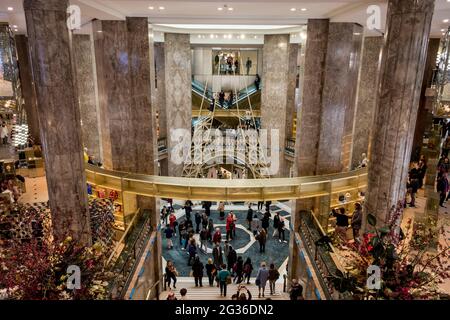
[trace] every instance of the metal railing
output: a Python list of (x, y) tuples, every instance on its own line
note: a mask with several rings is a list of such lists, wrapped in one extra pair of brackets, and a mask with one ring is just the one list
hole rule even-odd
[(160, 280), (159, 280), (153, 284), (151, 288), (147, 292), (145, 300), (150, 300), (151, 294), (154, 288), (155, 289), (156, 287), (156, 300), (159, 300), (159, 294), (160, 296), (159, 289)]
[(139, 208), (134, 214), (132, 219), (124, 233), (120, 239), (117, 243), (105, 264), (105, 266), (109, 266), (112, 262), (113, 265), (117, 260), (125, 246), (127, 242), (129, 236), (134, 229), (135, 226), (139, 216), (140, 218), (142, 213), (141, 212)]
[(337, 254), (332, 244), (326, 242), (322, 243), (318, 243), (320, 239), (324, 239), (327, 235), (320, 224), (313, 212), (307, 211), (306, 215), (301, 215), (300, 228), (301, 232), (299, 232), (305, 244), (305, 249), (307, 250), (308, 254), (314, 261), (314, 266), (317, 272), (321, 275), (320, 280), (324, 288), (327, 288), (326, 293), (329, 298), (335, 290), (331, 280), (336, 276), (338, 271), (345, 272), (344, 268), (339, 263), (336, 259), (333, 259), (332, 255), (337, 255)]
[(116, 277), (112, 284), (110, 291), (113, 298), (123, 298), (131, 280), (132, 276), (136, 270), (136, 263), (142, 255), (145, 248), (145, 244), (149, 237), (152, 231), (152, 228), (150, 222), (150, 214), (143, 217), (145, 219), (141, 228), (137, 232), (138, 235), (133, 242), (128, 244), (128, 248), (122, 249), (127, 253), (123, 259), (123, 261), (118, 261), (113, 269)]

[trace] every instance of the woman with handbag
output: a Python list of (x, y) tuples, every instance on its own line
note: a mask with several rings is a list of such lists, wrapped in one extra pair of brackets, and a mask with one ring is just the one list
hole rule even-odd
[(278, 280), (280, 275), (278, 270), (276, 269), (274, 263), (270, 264), (269, 275), (268, 279), (269, 279), (270, 294), (272, 295), (275, 294), (275, 284), (277, 280)]
[(247, 258), (244, 264), (243, 273), (244, 271), (244, 280), (248, 281), (247, 282), (247, 284), (250, 284), (250, 277), (253, 270), (253, 266), (250, 258)]
[(231, 273), (226, 269), (226, 265), (224, 264), (222, 264), (221, 269), (218, 274), (218, 277), (220, 289), (220, 295), (226, 297), (227, 291), (227, 285), (230, 284), (231, 284)]

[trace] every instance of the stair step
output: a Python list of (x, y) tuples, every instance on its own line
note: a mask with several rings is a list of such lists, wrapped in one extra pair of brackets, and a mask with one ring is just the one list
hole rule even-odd
[[(204, 287), (196, 287), (193, 279), (189, 281), (177, 281), (177, 289), (173, 289), (175, 295), (178, 299), (182, 298), (179, 292), (181, 288), (187, 288), (187, 300), (231, 300), (231, 296), (237, 292), (238, 284), (230, 284), (227, 288), (227, 297), (220, 297), (220, 289), (215, 284), (213, 287), (209, 286), (207, 277), (205, 282), (205, 278), (203, 278)], [(250, 291), (252, 295), (252, 300), (264, 300), (268, 298), (272, 300), (289, 300), (288, 294), (282, 292), (283, 286), (281, 281), (277, 283), (275, 289), (275, 294), (271, 295), (270, 294), (269, 284), (267, 282), (265, 293), (265, 297), (258, 298), (258, 287), (253, 284), (245, 285)], [(168, 290), (161, 293), (160, 298), (162, 300), (166, 300), (169, 292)]]

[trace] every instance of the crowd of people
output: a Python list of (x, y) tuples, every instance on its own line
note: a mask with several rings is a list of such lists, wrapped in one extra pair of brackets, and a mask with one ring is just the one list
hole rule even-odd
[[(207, 277), (209, 286), (216, 286), (220, 288), (220, 294), (225, 297), (227, 293), (227, 286), (232, 283), (241, 284), (250, 284), (250, 279), (254, 268), (251, 257), (244, 258), (238, 254), (231, 242), (237, 238), (236, 229), (238, 218), (233, 211), (229, 211), (225, 218), (225, 203), (219, 202), (217, 206), (218, 219), (225, 221), (226, 236), (223, 240), (221, 228), (215, 226), (211, 214), (212, 203), (207, 201), (203, 202), (202, 207), (204, 212), (197, 211), (193, 212), (193, 203), (188, 199), (183, 206), (185, 213), (185, 219), (177, 219), (171, 202), (161, 210), (161, 218), (164, 223), (164, 232), (168, 251), (174, 248), (173, 239), (178, 238), (181, 250), (187, 253), (187, 265), (192, 268), (190, 274), (194, 279), (196, 287), (203, 287), (203, 277)], [(259, 245), (259, 250), (261, 254), (265, 253), (265, 246), (267, 242), (271, 215), (270, 210), (271, 201), (266, 203), (266, 211), (262, 214), (263, 202), (258, 203), (258, 210), (253, 210), (252, 204), (249, 204), (246, 217), (247, 229), (253, 234)], [(270, 294), (275, 294), (275, 282), (279, 279), (280, 275), (274, 263), (267, 266), (266, 262), (262, 262), (256, 274), (256, 284), (259, 289), (259, 297), (264, 297), (267, 283), (269, 283)], [(273, 217), (273, 224), (274, 232), (271, 237), (282, 243), (287, 243), (285, 232), (286, 226), (284, 218), (277, 212)], [(168, 261), (165, 270), (165, 280), (170, 290), (172, 282), (175, 289), (178, 273), (172, 261)], [(201, 254), (206, 254), (211, 253), (205, 265), (200, 258)], [(207, 251), (210, 244), (211, 250)]]

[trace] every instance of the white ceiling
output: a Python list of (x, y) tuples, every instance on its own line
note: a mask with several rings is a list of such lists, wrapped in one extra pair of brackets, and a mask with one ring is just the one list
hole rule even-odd
[[(355, 22), (365, 25), (367, 17), (366, 9), (370, 5), (376, 4), (381, 6), (382, 12), (382, 32), (384, 30), (387, 0), (283, 0), (279, 1), (271, 0), (229, 0), (225, 1), (209, 0), (199, 0), (195, 1), (183, 0), (70, 0), (71, 4), (80, 5), (83, 23), (87, 23), (95, 18), (107, 20), (116, 19), (123, 19), (127, 16), (146, 16), (154, 24), (172, 25), (185, 32), (194, 32), (203, 29), (204, 33), (212, 29), (211, 25), (215, 25), (213, 29), (218, 29), (217, 25), (238, 25), (241, 30), (232, 30), (236, 32), (244, 32), (253, 28), (249, 25), (255, 25), (254, 29), (258, 29), (260, 33), (278, 28), (304, 24), (311, 18), (329, 18), (333, 21), (340, 22)], [(0, 7), (0, 21), (6, 21), (13, 25), (17, 25), (18, 33), (26, 33), (26, 26), (23, 11), (22, 0), (1, 0)], [(443, 19), (450, 19), (450, 0), (436, 0), (436, 4), (431, 33), (431, 37), (440, 37), (443, 29), (448, 29), (450, 22), (444, 23)], [(233, 11), (225, 10), (220, 11), (216, 8), (225, 6), (232, 7)], [(8, 11), (7, 7), (13, 7), (14, 11)], [(153, 6), (155, 10), (150, 10), (148, 6)], [(260, 26), (268, 25), (266, 30)], [(165, 10), (158, 10), (162, 5)], [(290, 11), (294, 7), (297, 11)], [(300, 11), (304, 7), (307, 11)]]

